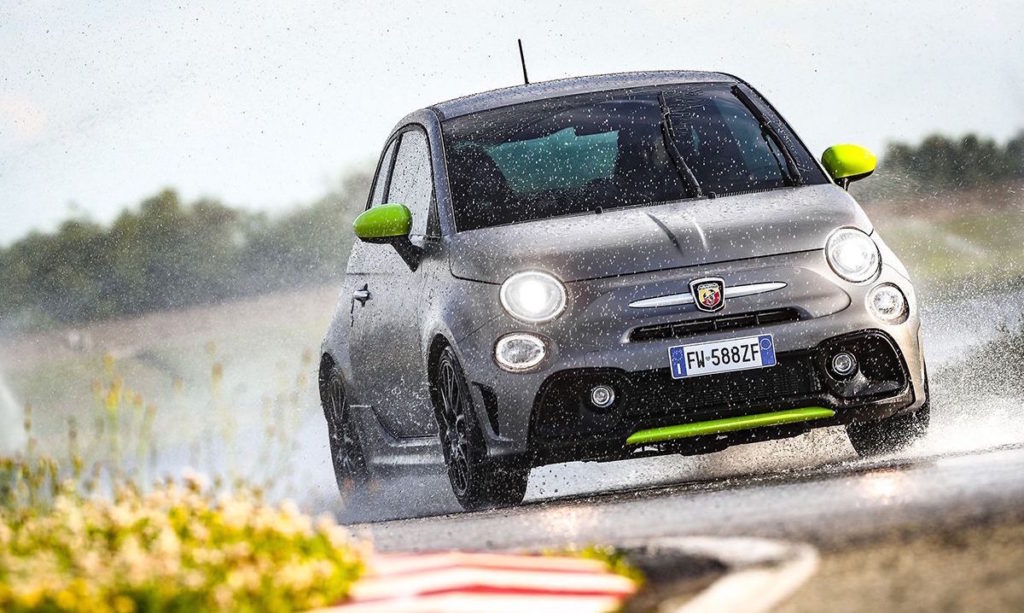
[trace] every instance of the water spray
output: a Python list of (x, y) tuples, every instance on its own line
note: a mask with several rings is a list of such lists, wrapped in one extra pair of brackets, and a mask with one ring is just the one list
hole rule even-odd
[(7, 384), (1, 371), (0, 374), (0, 455), (12, 455), (23, 450), (25, 445), (24, 418), (23, 407), (16, 399), (13, 392)]

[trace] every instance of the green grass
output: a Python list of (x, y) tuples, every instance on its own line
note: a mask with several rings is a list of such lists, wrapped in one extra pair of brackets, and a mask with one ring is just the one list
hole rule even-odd
[[(67, 331), (31, 333), (0, 343), (0, 370), (18, 401), (31, 408), (32, 438), (38, 452), (66, 458), (70, 423), (74, 420), (83, 449), (101, 449), (115, 425), (128, 442), (139, 436), (147, 411), (151, 411), (157, 452), (173, 449), (176, 457), (198, 469), (214, 470), (203, 463), (213, 456), (245, 472), (255, 462), (264, 474), (268, 463), (285, 463), (299, 424), (319, 411), (316, 383), (316, 360), (320, 338), (332, 315), (336, 287), (286, 293), (176, 312), (151, 314), (137, 319), (98, 322), (76, 330), (91, 343), (73, 350), (66, 343)], [(116, 384), (120, 398), (116, 421), (105, 414), (105, 395)]]
[(962, 210), (946, 207), (929, 215), (926, 210), (900, 215), (899, 210), (887, 211), (882, 204), (869, 208), (869, 213), (886, 243), (894, 250), (907, 267), (916, 283), (932, 295), (953, 295), (966, 288), (975, 289), (997, 286), (1016, 286), (1024, 282), (1024, 215), (1024, 208), (987, 210), (973, 207)]

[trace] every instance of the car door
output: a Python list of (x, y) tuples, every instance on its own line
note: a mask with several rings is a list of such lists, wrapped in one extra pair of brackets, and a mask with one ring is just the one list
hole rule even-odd
[[(388, 432), (397, 437), (423, 436), (436, 430), (431, 411), (425, 409), (430, 403), (421, 356), (419, 326), (421, 298), (424, 279), (419, 269), (413, 271), (391, 245), (359, 242), (350, 259), (352, 305), (350, 357), (359, 403), (368, 405)], [(385, 151), (370, 204), (398, 203), (406, 205), (412, 213), (413, 224), (410, 239), (415, 245), (423, 246), (433, 207), (433, 181), (426, 133), (420, 127), (412, 126), (399, 133), (389, 146), (396, 149), (392, 161)], [(389, 174), (383, 171), (386, 163), (392, 165)]]

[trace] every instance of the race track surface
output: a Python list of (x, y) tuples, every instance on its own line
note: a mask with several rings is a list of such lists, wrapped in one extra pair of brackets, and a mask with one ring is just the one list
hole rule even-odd
[(1024, 510), (1024, 445), (1012, 444), (993, 448), (936, 455), (926, 453), (872, 460), (849, 460), (778, 470), (715, 476), (672, 484), (646, 485), (637, 489), (620, 489), (596, 494), (534, 499), (519, 508), (401, 520), (356, 526), (356, 534), (371, 537), (379, 550), (488, 549), (594, 543), (614, 543), (628, 540), (683, 535), (743, 535), (781, 537), (837, 546), (848, 540), (884, 537), (887, 532), (947, 528)]

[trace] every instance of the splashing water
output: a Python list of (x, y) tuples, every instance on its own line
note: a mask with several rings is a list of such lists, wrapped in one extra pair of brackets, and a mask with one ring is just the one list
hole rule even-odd
[(0, 374), (0, 455), (4, 455), (16, 453), (24, 447), (25, 439), (23, 424), (24, 419), (22, 406), (17, 401), (12, 391), (5, 381), (2, 371)]
[(1024, 338), (1024, 290), (1016, 290), (986, 296), (984, 300), (964, 299), (935, 304), (923, 313), (925, 324), (925, 349), (932, 380), (932, 426), (928, 437), (918, 447), (917, 452), (924, 454), (958, 453), (1024, 443), (1024, 381), (1020, 378), (1021, 369), (1012, 365), (1018, 358), (1010, 351), (1004, 353), (991, 349), (985, 351), (985, 345), (1008, 338)]

